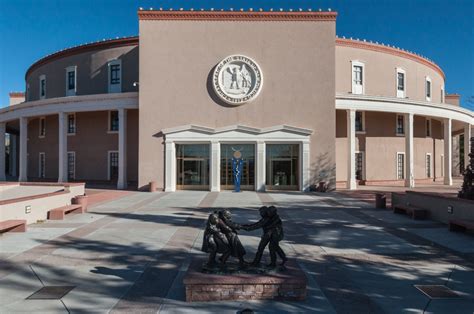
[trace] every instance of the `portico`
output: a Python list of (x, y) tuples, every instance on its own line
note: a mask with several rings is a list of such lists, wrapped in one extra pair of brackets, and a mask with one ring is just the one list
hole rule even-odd
[[(223, 156), (222, 147), (238, 150), (242, 150), (244, 163), (247, 155), (251, 161), (247, 165), (248, 169), (247, 176), (251, 176), (246, 182), (253, 183), (252, 190), (263, 191), (269, 189), (294, 189), (308, 192), (310, 183), (309, 152), (311, 130), (283, 125), (260, 129), (239, 125), (213, 129), (205, 127), (189, 125), (179, 127), (161, 130), (165, 137), (165, 191), (175, 191), (179, 189), (192, 189), (194, 184), (198, 189), (214, 191), (220, 191), (223, 185), (220, 178), (226, 179), (227, 173), (221, 166), (227, 162)], [(177, 155), (177, 151), (183, 151), (183, 146), (187, 146), (190, 153)], [(271, 158), (276, 152), (280, 153), (277, 157)], [(183, 158), (189, 160), (187, 167)], [(177, 164), (178, 160), (183, 164)]]
[[(356, 132), (356, 112), (384, 112), (403, 116), (403, 130), (400, 135), (404, 137), (404, 150), (399, 154), (403, 154), (401, 162), (404, 168), (402, 171), (403, 175), (397, 179), (403, 179), (405, 188), (415, 188), (415, 179), (419, 179), (415, 173), (415, 162), (417, 158), (416, 154), (414, 130), (415, 126), (414, 121), (418, 116), (430, 121), (429, 124), (423, 126), (426, 130), (428, 138), (432, 138), (431, 130), (433, 121), (439, 121), (442, 130), (440, 136), (442, 140), (442, 157), (440, 161), (432, 161), (431, 153), (428, 153), (425, 161), (426, 175), (434, 180), (438, 177), (442, 177), (444, 184), (449, 186), (453, 184), (452, 175), (453, 153), (452, 149), (453, 121), (455, 121), (457, 130), (461, 128), (465, 135), (464, 140), (464, 160), (468, 160), (469, 145), (468, 140), (471, 135), (471, 124), (469, 115), (469, 110), (459, 107), (448, 105), (419, 102), (382, 97), (352, 95), (348, 96), (339, 95), (336, 100), (336, 109), (345, 109), (347, 122), (347, 171), (346, 188), (351, 189), (357, 189), (356, 170), (356, 162), (355, 158), (356, 152), (357, 133), (366, 135), (366, 131)], [(433, 137), (433, 148), (438, 151), (436, 141)], [(433, 175), (431, 169), (441, 169)], [(383, 152), (383, 145), (378, 148)], [(368, 168), (374, 165), (363, 165)], [(365, 126), (370, 129), (370, 125)], [(393, 181), (397, 180), (394, 176)]]

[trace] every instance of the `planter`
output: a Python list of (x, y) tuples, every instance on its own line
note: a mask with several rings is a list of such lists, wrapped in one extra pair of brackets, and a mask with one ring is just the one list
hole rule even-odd
[(156, 181), (151, 181), (149, 184), (149, 192), (156, 192)]

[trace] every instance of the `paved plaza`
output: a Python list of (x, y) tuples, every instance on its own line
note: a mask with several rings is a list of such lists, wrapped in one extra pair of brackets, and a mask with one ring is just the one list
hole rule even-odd
[[(395, 215), (389, 210), (378, 210), (370, 203), (347, 194), (337, 192), (320, 194), (289, 193), (221, 192), (184, 191), (172, 193), (110, 192), (114, 197), (107, 197), (105, 192), (90, 195), (96, 200), (87, 213), (80, 215), (70, 214), (62, 221), (48, 221), (31, 225), (26, 233), (11, 233), (0, 236), (0, 313), (34, 312), (39, 313), (157, 313), (236, 313), (248, 307), (258, 313), (422, 313), (474, 313), (474, 236), (449, 232), (446, 225), (431, 221), (414, 221), (404, 216)], [(258, 221), (258, 207), (269, 204), (276, 205), (284, 221), (285, 239), (282, 247), (305, 271), (308, 281), (308, 296), (305, 302), (248, 301), (202, 303), (186, 303), (182, 279), (192, 259), (205, 256), (200, 250), (203, 229), (208, 213), (214, 208), (230, 208), (236, 222)], [(455, 298), (431, 299), (416, 288), (415, 285), (440, 285), (448, 287), (458, 294)], [(259, 242), (261, 230), (250, 232), (240, 231), (240, 237), (247, 250), (246, 260), (252, 260)], [(54, 294), (34, 294), (39, 290), (58, 285)]]

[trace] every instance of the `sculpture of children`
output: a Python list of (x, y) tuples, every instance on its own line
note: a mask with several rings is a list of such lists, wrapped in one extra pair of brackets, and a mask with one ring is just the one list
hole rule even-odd
[(263, 229), (263, 231), (256, 255), (252, 263), (252, 266), (259, 266), (265, 247), (270, 243), (269, 249), (270, 251), (271, 263), (267, 266), (272, 267), (276, 266), (277, 253), (282, 260), (281, 265), (284, 265), (287, 259), (285, 254), (279, 245), (279, 241), (283, 239), (284, 234), (283, 232), (282, 221), (277, 213), (277, 209), (273, 206), (268, 207), (264, 206), (259, 209), (260, 214), (262, 218), (254, 224), (242, 225), (242, 229), (249, 231), (261, 228)]

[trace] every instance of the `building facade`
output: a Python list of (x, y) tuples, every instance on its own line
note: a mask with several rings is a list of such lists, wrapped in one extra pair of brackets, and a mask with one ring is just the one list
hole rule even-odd
[(242, 188), (252, 190), (307, 190), (320, 183), (354, 189), (359, 184), (397, 184), (411, 187), (420, 182), (442, 181), (452, 185), (453, 139), (463, 135), (464, 147), (468, 147), (474, 113), (459, 106), (459, 95), (445, 95), (445, 74), (433, 61), (402, 49), (376, 43), (335, 37), (336, 12), (138, 11), (140, 36), (97, 42), (63, 50), (42, 58), (31, 66), (25, 75), (26, 89), (23, 102), (21, 93), (12, 93), (11, 106), (0, 110), (0, 139), (9, 133), (8, 154), (0, 154), (0, 179), (74, 181), (113, 183), (119, 188), (134, 187), (145, 189), (152, 180), (162, 190), (197, 189), (217, 191), (233, 188), (232, 157), (237, 153), (243, 157)]

